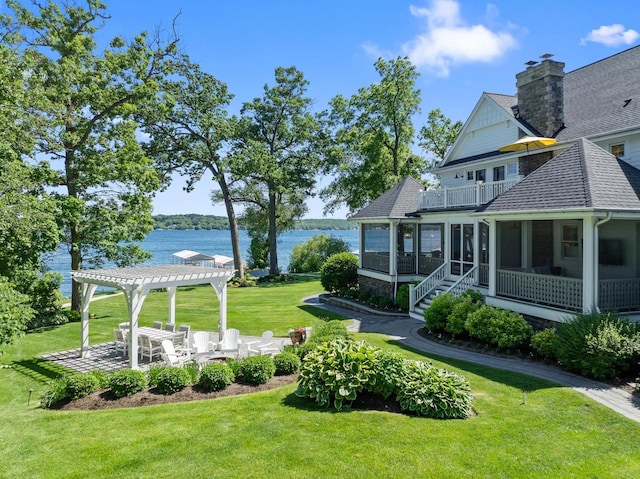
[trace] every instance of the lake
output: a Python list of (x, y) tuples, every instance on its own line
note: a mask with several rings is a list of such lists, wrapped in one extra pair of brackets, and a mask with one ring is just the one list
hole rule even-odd
[[(230, 234), (228, 230), (153, 230), (140, 245), (153, 254), (152, 258), (143, 265), (169, 264), (173, 262), (173, 253), (186, 249), (210, 255), (219, 254), (233, 257), (230, 239)], [(350, 250), (354, 251), (358, 249), (358, 230), (296, 230), (282, 233), (278, 241), (278, 262), (282, 272), (287, 269), (293, 247), (304, 242), (314, 235), (322, 233), (345, 240), (350, 246)], [(63, 296), (68, 297), (71, 293), (70, 258), (64, 245), (58, 252), (46, 261), (47, 267), (54, 271), (63, 275), (61, 289)], [(250, 240), (245, 230), (241, 230), (239, 234), (243, 260), (247, 262)], [(111, 262), (103, 267), (114, 267)]]

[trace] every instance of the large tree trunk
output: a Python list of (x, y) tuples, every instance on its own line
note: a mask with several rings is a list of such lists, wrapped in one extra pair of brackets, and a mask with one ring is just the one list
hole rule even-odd
[(269, 212), (268, 210), (269, 218), (268, 234), (269, 250), (269, 275), (278, 275), (279, 271), (277, 253), (277, 212), (276, 193), (270, 186), (269, 191)]
[(218, 181), (223, 197), (226, 209), (229, 225), (232, 247), (234, 262), (235, 276), (241, 279), (244, 275), (244, 267), (242, 259), (239, 236), (238, 224), (228, 186), (222, 174)]
[[(69, 228), (70, 242), (69, 246), (71, 259), (71, 271), (77, 271), (82, 269), (82, 245), (80, 235), (80, 226), (77, 220), (71, 219), (68, 228)], [(65, 167), (67, 191), (69, 199), (76, 199), (78, 195), (75, 183), (76, 179), (74, 171), (75, 165), (75, 154), (72, 148), (67, 147), (65, 155)], [(82, 285), (72, 279), (71, 298), (71, 310), (81, 313), (81, 305)], [(67, 130), (72, 129), (67, 126)]]

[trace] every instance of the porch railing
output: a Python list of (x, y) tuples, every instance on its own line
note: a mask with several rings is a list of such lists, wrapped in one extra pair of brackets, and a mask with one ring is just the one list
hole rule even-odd
[(628, 279), (612, 279), (599, 281), (599, 299), (598, 301), (600, 310), (640, 310), (640, 278), (632, 278)]
[(553, 306), (571, 310), (582, 310), (583, 285), (581, 279), (570, 278), (504, 270), (497, 270), (497, 295), (519, 299), (534, 303)]
[(489, 265), (487, 264), (481, 263), (479, 266), (479, 275), (478, 284), (483, 286), (487, 286), (489, 283)]
[(416, 270), (416, 262), (415, 255), (411, 253), (406, 253), (397, 255), (397, 270), (398, 274), (415, 274)]
[(365, 269), (387, 273), (389, 272), (389, 253), (366, 252), (362, 254), (362, 267)]
[(409, 308), (411, 312), (415, 311), (415, 305), (419, 303), (429, 292), (438, 286), (446, 277), (448, 263), (443, 263), (430, 275), (417, 285), (409, 285)]
[(425, 275), (429, 275), (444, 263), (444, 259), (430, 256), (420, 255), (418, 257), (418, 274)]
[(446, 292), (452, 294), (457, 297), (461, 295), (466, 291), (472, 288), (476, 283), (476, 275), (479, 267), (473, 267), (467, 272), (457, 281), (453, 285), (448, 288)]
[(446, 187), (424, 191), (420, 193), (418, 209), (422, 210), (450, 208), (468, 206), (478, 206), (488, 202), (509, 189), (522, 180), (523, 176), (500, 181), (492, 182), (478, 182), (472, 185), (457, 187)]

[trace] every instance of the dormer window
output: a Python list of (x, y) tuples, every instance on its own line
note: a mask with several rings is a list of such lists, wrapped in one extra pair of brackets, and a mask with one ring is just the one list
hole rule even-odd
[(507, 166), (507, 172), (508, 176), (514, 176), (518, 175), (518, 162), (509, 162)]
[(612, 144), (610, 147), (610, 152), (615, 156), (618, 158), (623, 158), (625, 154), (624, 149), (624, 143), (620, 144)]

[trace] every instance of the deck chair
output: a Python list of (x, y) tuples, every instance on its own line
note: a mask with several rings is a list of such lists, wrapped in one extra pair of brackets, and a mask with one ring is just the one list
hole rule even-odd
[(122, 352), (123, 356), (127, 355), (128, 348), (128, 344), (126, 335), (124, 330), (120, 329), (114, 329), (115, 343), (115, 355), (118, 356), (118, 352)]
[(151, 340), (151, 338), (147, 335), (142, 334), (138, 336), (140, 358), (143, 359), (148, 356), (150, 362), (152, 362), (154, 357), (160, 355), (161, 351), (161, 344)]
[(200, 331), (192, 334), (192, 343), (193, 351), (197, 354), (203, 354), (215, 350), (215, 344), (209, 341), (209, 334), (204, 331)]
[(154, 321), (152, 327), (156, 329), (162, 329), (162, 322), (160, 321)]
[(163, 340), (161, 344), (162, 351), (161, 353), (161, 357), (165, 362), (169, 366), (184, 366), (185, 362), (189, 360), (188, 354), (179, 354), (174, 348), (173, 343), (169, 340)]
[(239, 355), (240, 345), (240, 335), (237, 329), (232, 328), (226, 330), (223, 337), (223, 340), (219, 343), (218, 348), (221, 354), (226, 355), (232, 354)]
[(278, 339), (273, 341), (268, 345), (264, 346), (260, 351), (260, 355), (266, 355), (273, 356), (280, 353), (284, 350), (284, 345), (285, 339)]
[(260, 341), (253, 341), (246, 343), (248, 347), (248, 355), (261, 355), (263, 349), (267, 347), (272, 345), (273, 336), (273, 332), (269, 330), (263, 332)]

